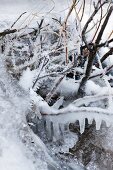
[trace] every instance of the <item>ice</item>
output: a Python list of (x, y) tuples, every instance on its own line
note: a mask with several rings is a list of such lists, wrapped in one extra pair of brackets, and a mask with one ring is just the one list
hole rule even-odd
[(52, 107), (55, 109), (59, 109), (60, 106), (62, 106), (64, 98), (65, 97), (60, 97), (60, 99), (58, 99)]
[(52, 126), (52, 122), (51, 121), (47, 119), (46, 122), (46, 134), (48, 141), (52, 141), (53, 139)]
[(60, 125), (57, 121), (56, 123), (53, 123), (53, 129), (54, 137), (54, 141), (56, 141), (61, 140), (61, 136)]
[(106, 118), (105, 123), (106, 121), (106, 126), (109, 127), (113, 125), (111, 124), (113, 124), (111, 119), (110, 118)]
[(32, 160), (28, 159), (25, 154), (25, 149), (23, 145), (17, 140), (15, 140), (15, 137), (13, 140), (9, 138), (3, 137), (3, 136), (1, 137), (0, 135), (0, 139), (2, 147), (3, 148), (0, 147), (1, 150), (2, 148), (2, 151), (0, 154), (0, 169), (3, 170), (35, 170), (34, 166), (32, 162)]
[[(100, 101), (104, 99), (107, 99), (109, 96), (108, 92), (108, 88), (101, 88), (101, 92), (99, 94), (92, 96), (86, 96), (83, 98), (78, 99), (73, 102), (74, 106), (78, 107), (83, 105), (88, 106), (90, 103)], [(111, 90), (111, 94), (110, 94), (112, 98), (113, 96), (113, 87)]]
[(65, 126), (67, 125), (63, 124), (60, 124), (60, 123), (56, 121), (56, 122), (51, 121), (51, 119), (47, 118), (46, 121), (46, 128), (45, 126), (46, 130), (45, 128), (46, 134), (46, 138), (47, 136), (48, 141), (55, 141), (53, 142), (59, 141), (63, 141), (63, 134), (65, 131)]
[(92, 124), (93, 120), (92, 118), (88, 117), (88, 123), (91, 124)]
[(84, 131), (85, 127), (85, 119), (83, 118), (79, 118), (80, 131), (81, 135)]
[[(66, 109), (54, 110), (52, 108), (50, 115), (45, 115), (45, 117), (47, 116), (53, 123), (53, 127), (56, 124), (63, 124), (65, 125), (69, 123), (73, 123), (77, 121), (75, 120), (79, 120), (80, 124), (80, 130), (82, 134), (84, 132), (85, 122), (85, 118), (87, 118), (90, 123), (91, 123), (93, 119), (95, 120), (97, 125), (97, 129), (100, 129), (101, 123), (102, 120), (106, 121), (105, 122), (110, 120), (110, 122), (113, 122), (113, 114), (112, 110), (111, 113), (109, 110), (95, 107), (79, 107), (81, 108), (74, 107), (71, 103), (71, 105), (65, 108)], [(58, 125), (57, 126), (58, 128)]]
[(97, 118), (96, 116), (95, 120), (96, 124), (96, 130), (100, 130), (100, 127), (102, 122), (101, 117)]
[[(7, 73), (5, 69), (4, 58), (5, 57), (1, 55), (0, 60), (0, 77), (1, 87), (3, 83), (4, 84), (6, 84), (4, 88), (0, 87), (0, 111), (1, 109), (0, 123), (0, 170), (35, 170), (38, 168), (41, 170), (47, 170), (47, 162), (53, 166), (57, 166), (49, 155), (45, 145), (44, 144), (39, 137), (35, 135), (31, 129), (29, 127), (26, 121), (26, 114), (29, 110), (30, 105), (30, 101), (29, 94), (20, 87), (16, 81), (12, 80), (10, 76)], [(43, 160), (45, 156), (45, 161), (43, 161)]]

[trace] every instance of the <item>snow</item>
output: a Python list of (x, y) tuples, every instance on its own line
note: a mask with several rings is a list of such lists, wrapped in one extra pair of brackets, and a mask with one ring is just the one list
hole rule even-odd
[(102, 89), (99, 85), (90, 80), (88, 81), (87, 82), (85, 91), (87, 95), (91, 95), (100, 93), (100, 92)]
[(0, 146), (2, 150), (0, 154), (0, 169), (3, 170), (35, 170), (32, 160), (28, 159), (25, 154), (25, 152), (26, 152), (24, 147), (17, 139), (15, 142), (15, 138), (13, 139), (4, 137), (4, 139), (2, 135), (2, 137), (0, 137), (1, 144), (0, 145), (2, 146)]
[[(37, 167), (41, 170), (46, 170), (47, 168), (47, 162), (42, 160), (42, 155), (46, 155), (49, 163), (53, 164), (52, 160), (48, 154), (45, 146), (41, 140), (36, 136), (31, 133), (33, 133), (28, 126), (26, 120), (25, 115), (26, 117), (26, 111), (29, 109), (30, 105), (29, 95), (23, 90), (21, 88), (17, 83), (18, 82), (13, 82), (9, 76), (7, 74), (4, 67), (4, 63), (3, 58), (5, 57), (1, 55), (0, 62), (0, 80), (1, 84), (5, 84), (4, 89), (0, 87), (0, 108), (1, 112), (0, 121), (0, 170), (33, 170), (37, 169)], [(36, 146), (32, 146), (33, 144), (33, 139), (38, 149), (37, 150), (33, 149)], [(34, 156), (34, 152), (36, 153), (37, 151), (38, 156), (36, 157)]]
[(61, 95), (62, 96), (68, 97), (69, 96), (75, 95), (78, 89), (79, 85), (77, 82), (76, 84), (74, 79), (72, 79), (64, 78), (60, 84), (57, 90), (57, 93), (58, 91)]
[[(58, 3), (53, 3), (55, 2), (51, 0), (45, 1), (47, 0), (25, 0), (24, 2), (21, 0), (0, 0), (0, 19), (1, 21), (0, 26), (0, 30), (9, 29), (14, 22), (23, 12), (27, 12), (27, 14), (25, 14), (15, 26), (16, 27), (19, 29), (27, 24), (28, 25), (32, 23), (33, 26), (34, 20), (40, 19), (39, 18), (42, 16), (47, 18), (49, 16), (50, 10), (53, 14), (51, 15), (58, 15), (59, 17), (59, 12), (64, 10), (67, 9), (68, 5), (67, 2), (63, 1), (57, 0)], [(62, 15), (63, 17), (63, 12)]]
[(4, 99), (0, 97), (1, 103), (0, 102), (0, 107), (2, 107), (1, 111), (0, 124), (0, 162), (0, 169), (3, 170), (35, 170), (34, 168), (33, 161), (28, 158), (27, 153), (28, 152), (23, 143), (19, 141), (19, 137), (17, 135), (18, 130), (17, 127), (18, 127), (20, 123), (18, 122), (22, 121), (21, 116), (16, 113), (16, 108), (8, 101), (4, 97)]
[(19, 83), (21, 87), (22, 85), (23, 89), (28, 90), (32, 87), (35, 75), (36, 75), (36, 70), (31, 71), (30, 68), (27, 68), (23, 73), (23, 75), (21, 77)]

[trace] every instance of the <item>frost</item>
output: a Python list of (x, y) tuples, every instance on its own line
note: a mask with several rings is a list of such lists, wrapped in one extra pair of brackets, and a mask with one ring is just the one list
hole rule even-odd
[(25, 90), (29, 90), (33, 83), (34, 78), (36, 74), (36, 73), (35, 69), (34, 71), (30, 71), (30, 70), (28, 67), (27, 70), (23, 72), (23, 74), (20, 79), (20, 83), (19, 81), (20, 86), (22, 86)]

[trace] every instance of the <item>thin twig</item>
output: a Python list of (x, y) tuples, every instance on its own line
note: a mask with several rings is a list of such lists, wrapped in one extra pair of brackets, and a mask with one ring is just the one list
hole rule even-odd
[(81, 22), (83, 18), (85, 9), (85, 0), (83, 2), (83, 6), (82, 15), (80, 21)]
[[(93, 42), (93, 41), (95, 38), (99, 29), (101, 25), (102, 19), (102, 5), (101, 7), (101, 14), (99, 23), (95, 33), (91, 42)], [(101, 1), (100, 2), (101, 4)]]
[(87, 42), (85, 36), (86, 31), (89, 25), (93, 19), (94, 17), (102, 6), (106, 3), (108, 2), (104, 1), (99, 7), (100, 1), (101, 0), (98, 0), (97, 4), (96, 4), (94, 12), (92, 14), (86, 23), (82, 31), (82, 38), (85, 44), (87, 45)]
[[(95, 78), (101, 76), (99, 77), (103, 76), (103, 73), (99, 73), (99, 74), (92, 75), (88, 78), (90, 79)], [(113, 67), (113, 65), (109, 66), (111, 67), (106, 68), (105, 74), (106, 73), (108, 73)]]
[(64, 78), (66, 76), (64, 75), (60, 77), (52, 89), (48, 94), (45, 100), (48, 104), (49, 103), (54, 93), (59, 85)]
[(12, 25), (11, 28), (15, 27), (14, 26), (23, 15), (27, 13), (28, 12), (23, 12), (25, 13), (22, 13)]
[(100, 59), (101, 63), (106, 60), (109, 56), (110, 55), (112, 55), (113, 53), (113, 48), (112, 48)]
[(97, 44), (99, 44), (101, 40), (103, 33), (106, 27), (108, 22), (113, 10), (113, 6), (111, 6), (106, 17), (104, 22), (99, 33), (95, 42)]

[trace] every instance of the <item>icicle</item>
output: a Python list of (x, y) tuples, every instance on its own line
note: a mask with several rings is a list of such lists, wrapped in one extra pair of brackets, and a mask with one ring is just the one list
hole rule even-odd
[(85, 120), (86, 119), (83, 118), (79, 119), (80, 131), (81, 135), (84, 131), (85, 127)]
[(105, 122), (106, 122), (106, 126), (109, 127), (111, 126), (112, 122), (108, 119), (106, 119)]
[(63, 141), (65, 130), (64, 124), (60, 124), (59, 126), (60, 132), (60, 134)]
[(93, 120), (94, 119), (89, 117), (88, 120), (88, 124), (92, 124)]
[(61, 139), (61, 134), (60, 130), (59, 123), (54, 122), (53, 125), (53, 129), (54, 139), (52, 140), (57, 141)]
[(96, 124), (96, 130), (100, 130), (100, 128), (102, 121), (100, 118), (96, 118), (95, 120)]
[(52, 132), (52, 122), (50, 120), (46, 120), (46, 131), (47, 139), (51, 141), (52, 139), (52, 135), (53, 137)]

